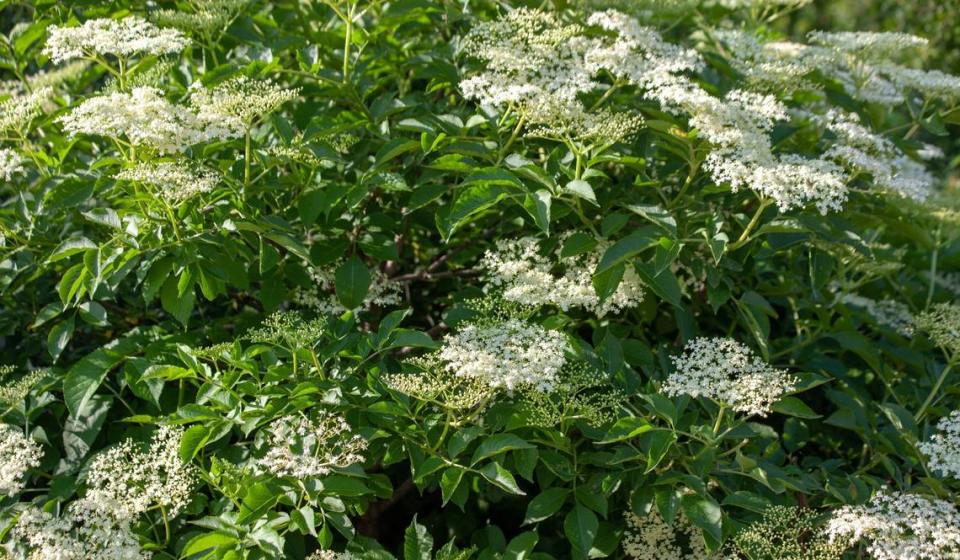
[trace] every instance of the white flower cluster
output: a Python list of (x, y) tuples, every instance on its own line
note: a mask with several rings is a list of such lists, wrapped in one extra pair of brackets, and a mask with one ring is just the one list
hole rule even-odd
[(364, 461), (362, 454), (367, 447), (367, 441), (361, 436), (352, 432), (351, 426), (338, 414), (322, 413), (314, 420), (303, 417), (285, 417), (274, 422), (267, 431), (269, 440), (266, 454), (255, 462), (259, 469), (279, 477), (287, 476), (302, 479), (326, 475), (336, 468), (342, 468)]
[(188, 33), (217, 36), (226, 30), (230, 23), (240, 12), (249, 0), (195, 0), (189, 3), (194, 7), (195, 11), (187, 12), (174, 9), (163, 9), (152, 13), (150, 18), (160, 25), (174, 27)]
[(947, 349), (952, 353), (960, 353), (960, 305), (949, 303), (937, 303), (929, 310), (917, 315), (915, 321), (916, 326), (927, 333), (930, 338), (937, 344)]
[(179, 452), (183, 429), (162, 425), (154, 435), (146, 452), (130, 439), (97, 455), (91, 463), (86, 476), (87, 491), (82, 500), (89, 504), (89, 508), (120, 519), (133, 520), (153, 506), (163, 506), (170, 517), (175, 517), (191, 500), (196, 476), (193, 468), (180, 459)]
[(635, 307), (642, 301), (644, 293), (642, 281), (631, 266), (626, 267), (622, 280), (616, 291), (601, 304), (592, 283), (592, 275), (604, 252), (609, 246), (609, 242), (599, 242), (595, 249), (584, 255), (562, 256), (559, 246), (551, 255), (543, 255), (539, 241), (532, 236), (498, 241), (495, 250), (487, 250), (481, 261), (481, 266), (487, 273), (487, 290), (495, 290), (506, 300), (530, 306), (553, 305), (566, 311), (575, 307), (580, 307), (600, 317)]
[(132, 168), (124, 170), (116, 175), (116, 179), (121, 180), (139, 182), (155, 188), (157, 195), (173, 204), (179, 203), (200, 194), (212, 191), (220, 181), (220, 177), (213, 171), (192, 169), (187, 162), (177, 161), (175, 162), (141, 163)]
[[(296, 304), (311, 308), (322, 314), (340, 315), (348, 310), (340, 302), (335, 293), (335, 271), (342, 261), (338, 261), (326, 267), (309, 267), (309, 273), (312, 279), (316, 283), (317, 289), (299, 289), (294, 292), (293, 299)], [(382, 307), (396, 306), (402, 302), (402, 293), (400, 283), (392, 282), (378, 267), (370, 270), (371, 280), (370, 285), (361, 305), (353, 311), (365, 310), (375, 306)]]
[(76, 27), (62, 27), (54, 25), (49, 28), (49, 36), (43, 53), (57, 63), (72, 59), (111, 55), (124, 58), (145, 55), (159, 55), (182, 51), (190, 42), (178, 31), (174, 29), (162, 29), (139, 17), (129, 16), (119, 20), (103, 18), (89, 20)]
[(6, 424), (0, 424), (0, 496), (13, 496), (20, 493), (24, 487), (29, 469), (39, 467), (43, 454), (40, 445), (25, 435), (19, 428)]
[(19, 153), (12, 149), (6, 148), (0, 148), (0, 177), (5, 181), (11, 181), (15, 175), (19, 174), (24, 172), (24, 167), (25, 159)]
[[(507, 107), (517, 111), (532, 128), (532, 134), (606, 145), (626, 139), (640, 128), (642, 121), (639, 116), (610, 110), (590, 111), (578, 99), (578, 95), (606, 87), (592, 77), (605, 65), (613, 61), (630, 65), (631, 72), (644, 73), (660, 63), (659, 69), (665, 71), (667, 67), (682, 69), (682, 62), (674, 56), (681, 52), (664, 43), (653, 30), (641, 27), (633, 20), (616, 12), (597, 14), (586, 23), (593, 26), (631, 25), (633, 36), (614, 41), (586, 37), (583, 26), (565, 24), (553, 13), (522, 8), (511, 11), (499, 20), (480, 24), (473, 28), (463, 40), (461, 50), (485, 62), (485, 70), (461, 82), (461, 89), (466, 97), (496, 109)], [(644, 57), (651, 59), (645, 64)]]
[(841, 560), (847, 547), (844, 543), (831, 541), (829, 536), (818, 521), (819, 515), (816, 511), (800, 507), (776, 505), (765, 508), (762, 514), (762, 518), (749, 524), (733, 537), (731, 547), (741, 554), (728, 556), (729, 560), (742, 558), (759, 559), (822, 560)]
[(299, 88), (290, 89), (282, 87), (268, 80), (254, 80), (246, 76), (237, 76), (211, 88), (204, 87), (196, 82), (191, 87), (191, 102), (202, 121), (217, 123), (240, 136), (262, 118), (299, 95)]
[(627, 557), (633, 560), (707, 560), (711, 558), (705, 547), (704, 542), (691, 522), (682, 512), (678, 513), (672, 524), (668, 524), (654, 507), (645, 517), (641, 517), (632, 512), (625, 512), (627, 527), (621, 544)]
[(129, 93), (119, 92), (88, 98), (60, 119), (65, 131), (72, 135), (83, 134), (96, 135), (125, 140), (133, 146), (146, 146), (163, 153), (181, 152), (196, 144), (216, 139), (223, 140), (238, 137), (241, 133), (215, 118), (206, 119), (191, 110), (169, 102), (158, 88), (144, 86), (135, 88)]
[(935, 180), (922, 163), (916, 161), (905, 154), (891, 141), (871, 131), (861, 123), (858, 115), (830, 109), (825, 115), (813, 118), (837, 137), (834, 145), (827, 150), (824, 157), (841, 163), (852, 171), (869, 174), (877, 186), (905, 197), (920, 201), (926, 200), (932, 192)]
[(445, 369), (458, 376), (485, 380), (489, 387), (509, 391), (523, 387), (541, 391), (552, 391), (556, 385), (558, 373), (566, 361), (565, 354), (568, 344), (563, 334), (514, 318), (467, 324), (454, 333), (445, 336), (438, 357)]
[(873, 560), (897, 560), (912, 559), (935, 560), (951, 560), (960, 557), (960, 513), (952, 503), (919, 495), (895, 492), (879, 491), (865, 505), (845, 506), (835, 512), (826, 529), (832, 540), (850, 545), (860, 542), (866, 542), (866, 551)]
[(913, 336), (915, 318), (909, 307), (905, 303), (889, 299), (877, 300), (851, 293), (845, 293), (839, 296), (839, 302), (863, 309), (879, 324), (888, 327), (909, 338)]
[(42, 87), (22, 95), (14, 95), (0, 103), (0, 132), (13, 131), (23, 133), (32, 121), (43, 112), (43, 107), (52, 94), (52, 87)]
[(925, 47), (927, 43), (925, 39), (901, 33), (849, 32), (836, 33), (815, 31), (809, 34), (810, 44), (776, 41), (762, 43), (745, 31), (725, 31), (716, 34), (727, 46), (733, 65), (747, 77), (771, 88), (785, 88), (789, 91), (812, 86), (803, 77), (815, 71), (838, 82), (850, 96), (862, 101), (887, 105), (897, 105), (903, 103), (909, 91), (915, 91), (927, 96), (946, 99), (956, 99), (960, 94), (960, 78), (934, 70), (929, 71), (903, 66), (893, 61)]
[(0, 367), (0, 378), (3, 378), (3, 383), (0, 387), (0, 403), (16, 406), (20, 404), (38, 382), (47, 376), (48, 370), (42, 369), (34, 370), (16, 379), (6, 379), (7, 375), (13, 372), (13, 368), (9, 371), (4, 371), (4, 367)]
[(729, 338), (710, 338), (701, 337), (692, 340), (685, 346), (681, 355), (673, 358), (675, 368), (662, 387), (662, 391), (669, 396), (685, 395), (715, 399), (744, 414), (765, 416), (782, 396), (795, 388), (798, 380), (784, 371), (772, 368), (753, 353), (749, 348), (737, 341)]
[(32, 506), (23, 511), (13, 529), (14, 536), (30, 550), (29, 560), (148, 560), (151, 554), (142, 551), (137, 536), (132, 530), (128, 520), (117, 519), (91, 508), (89, 504), (81, 500), (73, 503), (63, 512), (57, 516)]
[(338, 552), (330, 550), (319, 550), (312, 553), (306, 560), (354, 560), (355, 557), (351, 554), (346, 552)]
[(0, 82), (0, 92), (13, 96), (19, 96), (28, 95), (32, 92), (46, 88), (55, 89), (81, 75), (89, 65), (89, 61), (79, 60), (68, 64), (39, 71), (35, 74), (26, 76), (24, 81), (17, 79)]
[(944, 476), (960, 479), (960, 411), (955, 410), (948, 416), (941, 419), (937, 425), (937, 433), (933, 434), (928, 440), (919, 444), (918, 448), (922, 454), (927, 457), (929, 467), (931, 471), (938, 472)]

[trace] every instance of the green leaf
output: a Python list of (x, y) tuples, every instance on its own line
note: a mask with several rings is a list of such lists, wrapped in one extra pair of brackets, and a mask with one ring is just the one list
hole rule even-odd
[(49, 333), (47, 339), (47, 348), (53, 362), (56, 363), (63, 351), (69, 343), (73, 336), (75, 325), (75, 315), (71, 314), (68, 318), (56, 324)]
[(525, 195), (524, 208), (533, 218), (537, 226), (545, 233), (549, 235), (550, 230), (551, 208), (552, 196), (550, 192), (544, 189), (542, 189), (530, 194)]
[(375, 157), (377, 168), (393, 159), (405, 153), (420, 149), (420, 142), (412, 140), (398, 138), (390, 141), (380, 148)]
[(74, 364), (64, 377), (63, 384), (64, 401), (71, 415), (76, 415), (97, 390), (109, 371), (127, 356), (126, 355), (136, 349), (136, 343), (131, 339), (119, 339), (87, 355)]
[(505, 469), (498, 463), (492, 462), (480, 469), (480, 474), (490, 482), (507, 492), (518, 495), (525, 495), (525, 492), (520, 489), (511, 473)]
[(466, 471), (459, 467), (454, 466), (447, 469), (442, 473), (440, 482), (442, 497), (442, 504), (446, 505), (455, 493)]
[(184, 433), (181, 439), (179, 452), (181, 461), (188, 463), (196, 456), (206, 443), (211, 435), (209, 430), (204, 425), (194, 425), (187, 429)]
[(237, 525), (243, 525), (260, 518), (276, 503), (281, 494), (276, 488), (273, 488), (264, 483), (256, 483), (249, 487), (243, 499), (237, 519)]
[(803, 401), (796, 397), (790, 397), (788, 396), (775, 403), (772, 408), (774, 412), (806, 419), (816, 419), (822, 417), (806, 405)]
[(599, 206), (594, 191), (588, 182), (581, 180), (573, 180), (565, 185), (565, 190), (582, 199), (586, 200), (595, 206)]
[(424, 526), (418, 523), (415, 515), (413, 521), (405, 531), (403, 548), (405, 560), (431, 560), (434, 541), (432, 537)]
[(97, 248), (97, 245), (85, 237), (66, 239), (55, 249), (48, 258), (48, 262), (55, 262), (63, 259), (78, 253)]
[(608, 431), (602, 440), (596, 443), (607, 444), (627, 440), (638, 436), (653, 429), (653, 426), (647, 421), (641, 418), (632, 416), (619, 419)]
[(619, 264), (624, 262), (643, 251), (656, 245), (660, 236), (655, 231), (651, 225), (637, 230), (616, 242), (606, 250), (595, 270), (595, 274), (599, 274)]
[(214, 533), (205, 533), (192, 538), (185, 546), (180, 557), (189, 557), (204, 554), (197, 558), (209, 558), (221, 547), (232, 547), (237, 541), (236, 537), (225, 534), (213, 532)]
[(681, 505), (684, 512), (688, 519), (696, 526), (711, 536), (717, 542), (722, 542), (722, 511), (719, 505), (712, 500), (695, 494), (684, 495), (681, 499)]
[(184, 273), (178, 278), (175, 276), (168, 276), (160, 292), (161, 304), (164, 310), (171, 314), (175, 319), (185, 327), (187, 326), (195, 303), (195, 293), (191, 284), (188, 289), (180, 289), (184, 287), (181, 280), (185, 278), (190, 279), (189, 275)]
[(657, 296), (678, 308), (682, 308), (682, 294), (679, 283), (676, 277), (670, 269), (665, 269), (657, 273), (655, 267), (652, 263), (636, 263), (635, 269), (641, 279)]
[(461, 186), (472, 186), (476, 185), (483, 186), (522, 187), (523, 184), (518, 177), (511, 172), (501, 168), (487, 167), (478, 170), (472, 173), (466, 178)]
[(523, 523), (527, 524), (540, 522), (552, 516), (561, 509), (567, 497), (570, 493), (569, 489), (553, 487), (545, 490), (532, 499), (528, 505)]
[(585, 558), (592, 547), (599, 528), (599, 522), (594, 512), (582, 505), (576, 504), (574, 508), (566, 515), (564, 522), (564, 532), (572, 546), (576, 557)]
[(513, 434), (506, 433), (502, 434), (497, 434), (485, 439), (477, 448), (474, 453), (471, 460), (471, 465), (475, 465), (482, 460), (492, 456), (512, 450), (534, 448), (535, 446)]
[(349, 310), (361, 307), (368, 291), (371, 281), (370, 271), (358, 257), (354, 256), (342, 264), (335, 272), (335, 288), (336, 294), (342, 305)]
[(495, 205), (508, 195), (509, 189), (505, 187), (489, 184), (478, 184), (462, 190), (453, 203), (448, 214), (444, 217), (443, 234), (445, 238), (449, 238), (457, 228), (461, 226), (470, 217)]
[(651, 222), (668, 232), (674, 240), (677, 236), (677, 226), (675, 218), (669, 212), (659, 205), (627, 205), (626, 208), (641, 216)]
[(515, 537), (509, 542), (503, 555), (501, 560), (528, 560), (531, 556), (531, 554), (539, 539), (538, 533), (527, 531)]

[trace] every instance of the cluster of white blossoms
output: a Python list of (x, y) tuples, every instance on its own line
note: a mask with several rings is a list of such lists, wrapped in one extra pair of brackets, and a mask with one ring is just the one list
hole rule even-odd
[(7, 376), (13, 372), (13, 368), (7, 371), (0, 367), (0, 379), (3, 379), (3, 383), (0, 387), (0, 403), (17, 406), (23, 401), (37, 383), (47, 376), (49, 372), (45, 369), (34, 370), (15, 379), (7, 379)]
[(212, 35), (216, 36), (225, 31), (229, 25), (249, 2), (249, 0), (192, 0), (189, 4), (195, 9), (189, 12), (175, 9), (164, 9), (151, 13), (151, 19), (161, 26), (173, 27), (185, 32), (205, 36)]
[[(462, 42), (461, 50), (485, 62), (485, 70), (459, 83), (464, 96), (494, 109), (510, 108), (520, 114), (531, 127), (531, 134), (608, 146), (634, 134), (642, 126), (642, 119), (637, 115), (606, 109), (591, 111), (578, 99), (579, 95), (606, 87), (593, 78), (604, 61), (612, 56), (620, 61), (642, 53), (630, 50), (641, 47), (641, 41), (665, 45), (652, 30), (637, 27), (638, 36), (630, 43), (612, 44), (606, 40), (586, 37), (582, 25), (563, 23), (557, 15), (544, 11), (521, 8), (510, 12), (497, 21), (480, 23), (469, 32)], [(595, 26), (610, 22), (592, 17), (587, 24)]]
[(935, 183), (934, 177), (928, 172), (923, 164), (907, 156), (890, 140), (873, 132), (861, 123), (858, 115), (830, 109), (825, 115), (814, 117), (814, 121), (819, 123), (836, 136), (835, 142), (824, 154), (825, 158), (840, 162), (852, 172), (869, 174), (876, 186), (908, 198), (920, 201), (926, 200), (930, 195)]
[(675, 371), (669, 375), (661, 390), (669, 396), (688, 395), (694, 397), (705, 397), (717, 400), (743, 414), (765, 416), (782, 396), (795, 388), (798, 380), (784, 371), (773, 368), (756, 356), (749, 348), (737, 341), (729, 338), (712, 338), (700, 337), (692, 340), (685, 346), (681, 355), (673, 358)]
[(184, 49), (190, 43), (182, 33), (174, 29), (163, 29), (141, 18), (134, 16), (129, 16), (119, 20), (103, 18), (89, 20), (76, 27), (51, 26), (48, 31), (49, 36), (43, 53), (56, 63), (79, 58), (92, 58), (110, 55), (122, 58), (146, 55), (159, 55), (178, 52)]
[(163, 506), (169, 516), (174, 517), (190, 502), (195, 485), (196, 475), (192, 466), (181, 461), (179, 452), (183, 431), (180, 427), (161, 426), (154, 435), (147, 450), (131, 440), (127, 440), (97, 455), (91, 463), (86, 476), (86, 493), (82, 499), (91, 509), (116, 518), (132, 520), (154, 506)]
[(486, 291), (495, 290), (505, 300), (531, 306), (552, 305), (567, 311), (572, 308), (582, 308), (600, 317), (638, 306), (644, 295), (643, 284), (633, 267), (627, 266), (617, 290), (602, 303), (592, 284), (592, 276), (600, 259), (611, 243), (602, 241), (591, 251), (583, 255), (562, 256), (560, 246), (552, 254), (544, 255), (539, 241), (532, 236), (498, 241), (495, 250), (487, 251), (481, 261), (481, 266), (487, 273)]
[(7, 148), (0, 148), (0, 177), (5, 181), (11, 181), (15, 175), (23, 173), (25, 169), (24, 166), (25, 160), (17, 151)]
[(850, 293), (844, 293), (837, 298), (840, 303), (853, 306), (865, 310), (880, 325), (889, 327), (906, 337), (913, 337), (915, 318), (908, 305), (902, 302), (889, 299), (877, 300), (856, 294)]
[(654, 506), (646, 516), (641, 517), (632, 512), (625, 512), (627, 526), (621, 544), (627, 557), (633, 560), (707, 560), (714, 558), (706, 549), (699, 532), (682, 512), (678, 512), (672, 523), (668, 524)]
[[(293, 295), (293, 301), (298, 305), (311, 308), (322, 314), (340, 315), (348, 310), (340, 302), (335, 293), (335, 271), (342, 261), (338, 261), (326, 267), (309, 267), (309, 273), (317, 288), (311, 289), (298, 288)], [(360, 306), (352, 311), (366, 310), (375, 306), (380, 307), (388, 307), (397, 305), (402, 302), (402, 293), (400, 283), (392, 282), (378, 267), (370, 270), (371, 281), (366, 294)]]
[(90, 504), (81, 500), (74, 502), (57, 516), (32, 505), (21, 513), (13, 530), (14, 536), (30, 550), (29, 560), (148, 560), (152, 555), (142, 551), (137, 535), (133, 532), (128, 520), (115, 518), (91, 508)]
[(65, 83), (79, 77), (88, 67), (90, 63), (85, 60), (79, 60), (67, 64), (40, 71), (31, 75), (24, 76), (24, 80), (18, 79), (8, 80), (0, 82), (0, 93), (13, 96), (22, 96), (46, 88), (57, 89)]
[(938, 472), (943, 476), (960, 479), (960, 411), (955, 410), (948, 416), (941, 419), (937, 425), (937, 433), (933, 434), (928, 440), (919, 444), (918, 448), (922, 454), (927, 457), (928, 465), (931, 471)]
[(800, 507), (774, 505), (765, 509), (760, 520), (751, 523), (733, 537), (731, 546), (741, 555), (729, 556), (731, 560), (743, 557), (753, 559), (830, 560), (841, 560), (847, 547), (844, 543), (831, 541), (829, 536), (818, 521), (819, 516), (816, 511)]
[(38, 468), (43, 454), (40, 445), (17, 428), (7, 424), (0, 424), (0, 496), (13, 496), (20, 493), (24, 487), (29, 469)]
[(352, 560), (355, 558), (352, 554), (345, 552), (338, 552), (330, 550), (319, 550), (312, 553), (306, 560)]
[(13, 131), (23, 133), (32, 121), (43, 112), (44, 105), (49, 99), (52, 93), (52, 87), (40, 87), (28, 93), (14, 95), (0, 103), (0, 132)]
[(181, 152), (194, 145), (212, 140), (226, 140), (240, 136), (242, 132), (215, 118), (206, 119), (191, 110), (168, 101), (159, 89), (147, 86), (134, 87), (129, 93), (119, 92), (96, 96), (85, 100), (59, 119), (65, 130), (69, 135), (86, 134), (126, 140), (131, 145), (148, 147), (162, 153)]
[(199, 194), (210, 192), (220, 183), (220, 176), (213, 171), (196, 169), (186, 162), (182, 161), (167, 161), (156, 163), (141, 163), (131, 168), (122, 171), (116, 175), (116, 179), (141, 183), (154, 187), (156, 195), (173, 204), (180, 203)]
[(285, 417), (274, 422), (268, 429), (268, 448), (266, 454), (255, 462), (259, 470), (281, 477), (287, 476), (301, 479), (323, 476), (338, 468), (344, 468), (353, 464), (362, 463), (364, 459), (362, 453), (367, 447), (367, 441), (360, 435), (355, 433), (343, 417), (330, 413), (322, 412), (314, 419), (303, 417)]
[(530, 388), (541, 391), (552, 391), (556, 386), (558, 374), (566, 361), (565, 352), (569, 344), (563, 334), (516, 318), (465, 324), (457, 332), (446, 335), (437, 356), (445, 369), (458, 376), (484, 380), (489, 387), (510, 392), (520, 388)]
[(859, 542), (865, 543), (865, 550), (873, 560), (902, 560), (907, 559), (948, 560), (960, 557), (960, 513), (953, 503), (920, 495), (882, 491), (876, 493), (867, 504), (843, 507), (836, 511), (827, 525), (826, 530), (832, 541), (852, 545)]
[(918, 329), (926, 332), (935, 343), (947, 349), (953, 354), (960, 353), (960, 305), (949, 303), (935, 304), (931, 309), (917, 315), (914, 323)]
[(296, 98), (299, 94), (299, 88), (284, 88), (268, 80), (256, 80), (241, 75), (230, 79), (211, 88), (207, 88), (196, 82), (191, 87), (191, 103), (196, 110), (200, 120), (204, 122), (216, 122), (226, 129), (234, 131), (239, 135), (244, 133), (263, 117), (271, 113), (287, 102)]

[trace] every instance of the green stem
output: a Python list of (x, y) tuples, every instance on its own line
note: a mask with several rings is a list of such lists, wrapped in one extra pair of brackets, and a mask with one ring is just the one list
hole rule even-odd
[(932, 253), (929, 274), (930, 283), (925, 304), (925, 311), (931, 306), (934, 295), (936, 284), (936, 276), (938, 265), (938, 256), (940, 245), (941, 226), (938, 225), (935, 235), (935, 242), (934, 249)]
[(949, 362), (944, 368), (933, 387), (918, 411), (914, 416), (915, 421), (919, 422), (925, 414), (927, 409), (932, 403), (936, 396), (939, 392), (947, 376), (950, 372), (953, 366), (953, 362)]
[(718, 413), (716, 420), (713, 427), (713, 432), (716, 437), (719, 433), (720, 428), (724, 417), (725, 410), (725, 406), (721, 404)]
[(165, 536), (163, 545), (167, 545), (170, 541), (171, 535), (168, 518), (164, 506), (160, 504), (160, 510), (164, 526)]
[(750, 235), (759, 222), (760, 219), (763, 213), (770, 204), (773, 204), (768, 200), (762, 200), (751, 220), (738, 239), (728, 247), (728, 250), (733, 251), (739, 248), (745, 244), (750, 240)]
[(250, 183), (250, 179), (251, 167), (250, 163), (251, 153), (251, 134), (248, 127), (245, 134), (244, 163), (244, 187), (248, 187)]
[(343, 83), (347, 83), (349, 80), (350, 66), (350, 54), (352, 42), (353, 29), (354, 5), (351, 3), (348, 10), (347, 17), (343, 18), (346, 26), (345, 32), (344, 51), (342, 69), (342, 77)]
[(517, 138), (525, 122), (525, 116), (520, 116), (512, 133), (508, 140), (500, 150), (498, 154), (497, 165), (500, 164), (506, 155), (507, 150), (510, 148)]

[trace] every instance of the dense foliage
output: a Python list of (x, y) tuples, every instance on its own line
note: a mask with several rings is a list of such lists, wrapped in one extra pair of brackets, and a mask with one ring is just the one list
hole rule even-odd
[(0, 427), (0, 556), (38, 560), (352, 558), (421, 560), (555, 558), (816, 560), (850, 558), (937, 560), (960, 557), (960, 387), (955, 370), (960, 354), (960, 200), (947, 181), (960, 114), (960, 79), (922, 65), (939, 54), (925, 39), (898, 32), (861, 32), (803, 31), (804, 0), (395, 0), (190, 0), (159, 2), (0, 2)]

